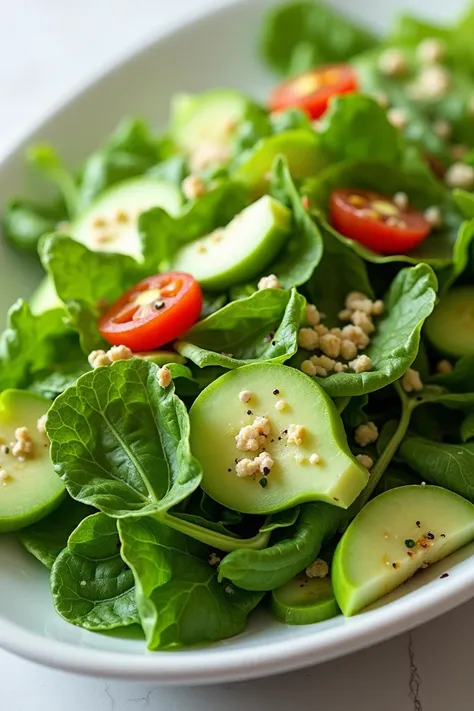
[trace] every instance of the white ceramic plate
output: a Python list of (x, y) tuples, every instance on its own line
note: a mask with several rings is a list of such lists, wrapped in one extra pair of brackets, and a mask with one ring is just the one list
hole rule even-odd
[[(261, 611), (253, 616), (245, 632), (237, 637), (208, 647), (174, 652), (148, 653), (142, 641), (92, 633), (65, 623), (53, 610), (49, 591), (47, 571), (7, 536), (0, 543), (0, 645), (6, 649), (43, 664), (85, 674), (123, 678), (153, 680), (162, 683), (210, 683), (264, 676), (294, 669), (333, 658), (393, 636), (443, 613), (471, 598), (474, 582), (473, 545), (416, 577), (381, 603), (351, 619), (337, 618), (317, 625), (294, 627), (281, 625)], [(195, 91), (220, 86), (234, 86), (262, 96), (273, 81), (258, 61), (255, 51), (256, 34), (262, 11), (271, 4), (271, 0), (245, 0), (227, 6), (159, 39), (86, 87), (72, 99), (68, 98), (52, 116), (30, 133), (0, 165), (0, 204), (13, 194), (23, 194), (27, 188), (23, 152), (25, 145), (39, 139), (50, 141), (71, 161), (78, 161), (100, 142), (112, 129), (121, 116), (137, 113), (149, 117), (158, 125), (166, 122), (170, 96), (178, 90)], [(28, 296), (38, 277), (33, 267), (0, 242), (0, 307), (4, 313), (16, 296)], [(335, 0), (334, 5), (379, 27), (385, 27), (396, 9), (409, 8), (412, 2), (359, 0), (356, 7), (348, 0)], [(417, 11), (447, 19), (463, 5), (462, 0), (417, 0)], [(449, 578), (438, 578), (449, 568)]]

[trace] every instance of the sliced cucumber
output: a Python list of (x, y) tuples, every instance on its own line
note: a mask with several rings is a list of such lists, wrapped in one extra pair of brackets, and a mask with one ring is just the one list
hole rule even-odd
[(179, 147), (188, 155), (192, 168), (197, 169), (213, 163), (225, 163), (230, 157), (230, 147), (235, 135), (238, 125), (245, 117), (251, 103), (246, 96), (236, 91), (228, 90), (213, 90), (198, 95), (180, 94), (173, 99), (172, 109), (171, 130), (174, 138)]
[[(244, 513), (267, 514), (286, 509), (303, 502), (321, 500), (345, 508), (351, 504), (367, 483), (367, 472), (349, 451), (343, 426), (334, 404), (319, 385), (299, 371), (287, 366), (271, 363), (259, 363), (246, 366), (227, 373), (212, 383), (198, 397), (190, 410), (191, 428), (191, 449), (203, 468), (202, 488), (214, 499), (228, 508)], [(274, 463), (268, 475), (237, 476), (236, 463), (243, 459), (253, 459), (262, 451), (244, 451), (237, 449), (235, 437), (245, 425), (251, 425), (259, 415), (269, 418), (270, 432), (266, 438), (264, 446)], [(298, 445), (288, 440), (287, 434), (291, 424), (304, 426), (302, 443)], [(243, 403), (238, 395), (245, 390), (251, 393), (250, 399)], [(311, 457), (313, 453), (319, 455), (319, 464)]]
[(291, 212), (284, 205), (267, 195), (243, 210), (224, 228), (218, 230), (204, 238), (184, 246), (176, 254), (172, 262), (171, 268), (176, 271), (187, 272), (193, 275), (204, 289), (223, 291), (236, 284), (250, 280), (258, 275), (277, 255), (291, 231)]
[[(37, 421), (46, 413), (50, 406), (50, 401), (31, 392), (15, 390), (6, 390), (0, 396), (0, 436), (3, 446), (0, 452), (0, 533), (18, 530), (45, 517), (60, 504), (65, 495), (64, 485), (53, 469), (49, 455), (49, 443), (45, 435), (38, 431)], [(15, 430), (21, 427), (26, 427), (33, 443), (32, 453), (24, 456), (14, 456), (10, 443), (15, 441)]]
[(301, 625), (317, 623), (339, 615), (340, 611), (335, 598), (330, 578), (308, 578), (305, 573), (302, 573), (272, 592), (270, 602), (270, 610), (279, 621), (291, 625)]
[(138, 231), (138, 219), (141, 213), (155, 207), (161, 207), (172, 215), (177, 215), (182, 205), (182, 195), (177, 187), (169, 183), (144, 177), (139, 177), (122, 182), (105, 191), (93, 204), (71, 227), (71, 237), (95, 251), (110, 251), (129, 255), (139, 260), (141, 256), (141, 244)]
[(438, 561), (474, 539), (474, 505), (458, 495), (440, 487), (411, 485), (389, 490), (368, 503), (350, 525), (337, 546), (332, 566), (332, 581), (337, 602), (346, 616), (353, 615), (394, 589), (412, 576), (420, 568)]
[(133, 353), (135, 357), (141, 358), (152, 362), (159, 366), (162, 366), (170, 363), (185, 364), (187, 359), (173, 351), (158, 350), (156, 351), (146, 351)]
[(451, 289), (447, 294), (442, 296), (441, 300), (433, 313), (428, 319), (425, 326), (427, 336), (434, 347), (442, 353), (456, 357), (474, 355), (474, 286), (459, 286)]
[(296, 179), (302, 179), (316, 175), (327, 163), (327, 159), (319, 147), (319, 140), (317, 134), (304, 130), (295, 129), (261, 139), (257, 144), (247, 159), (239, 167), (235, 172), (233, 177), (238, 181), (246, 185), (254, 195), (260, 195), (268, 190), (269, 176), (275, 157), (282, 154), (287, 158), (291, 175)]

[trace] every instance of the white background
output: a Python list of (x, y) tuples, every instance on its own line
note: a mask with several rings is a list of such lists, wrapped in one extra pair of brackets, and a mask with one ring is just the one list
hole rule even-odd
[[(472, 673), (474, 613), (474, 601), (434, 622), (389, 642), (334, 662), (273, 679), (214, 687), (158, 688), (143, 684), (80, 678), (38, 667), (0, 651), (0, 710), (19, 711), (175, 711), (286, 711), (300, 709), (330, 711), (474, 711), (474, 681)], [(180, 22), (190, 8), (218, 4), (220, 0), (0, 0), (0, 155), (37, 116), (44, 115), (61, 97), (102, 67), (172, 23)]]

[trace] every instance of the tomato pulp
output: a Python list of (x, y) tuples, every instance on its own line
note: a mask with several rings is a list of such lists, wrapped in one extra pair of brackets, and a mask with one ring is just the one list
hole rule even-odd
[(151, 350), (162, 346), (178, 338), (197, 321), (201, 312), (203, 299), (201, 290), (195, 279), (189, 274), (178, 272), (169, 272), (146, 278), (123, 294), (104, 314), (99, 321), (99, 330), (104, 339), (114, 345), (124, 345), (135, 351)]
[(276, 87), (270, 98), (270, 110), (279, 111), (292, 107), (296, 107), (305, 111), (313, 119), (319, 119), (324, 113), (332, 96), (358, 91), (358, 83), (356, 74), (353, 68), (347, 64), (333, 64), (318, 68), (288, 80)]
[(424, 240), (430, 234), (431, 226), (422, 213), (407, 205), (402, 208), (398, 206), (391, 197), (368, 190), (350, 189), (337, 189), (330, 195), (330, 212), (331, 224), (343, 235), (356, 241), (375, 252), (382, 254), (402, 254), (411, 250)]

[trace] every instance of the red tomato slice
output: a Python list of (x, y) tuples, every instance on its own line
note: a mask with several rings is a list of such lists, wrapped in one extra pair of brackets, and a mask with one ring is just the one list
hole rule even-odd
[(318, 68), (288, 80), (276, 87), (271, 95), (269, 103), (271, 111), (280, 111), (292, 107), (297, 107), (307, 112), (312, 119), (319, 119), (326, 110), (331, 96), (358, 91), (358, 83), (356, 74), (353, 68), (347, 64), (333, 64)]
[(331, 224), (343, 235), (358, 242), (376, 252), (383, 254), (402, 254), (411, 250), (428, 236), (431, 231), (431, 226), (425, 218), (422, 213), (409, 206), (403, 209), (398, 208), (392, 198), (372, 191), (355, 189), (337, 189), (330, 195), (330, 208)]
[(170, 342), (179, 337), (197, 321), (201, 312), (203, 299), (200, 287), (191, 275), (178, 272), (170, 272), (146, 278), (123, 294), (104, 314), (99, 321), (99, 330), (103, 338), (113, 345), (126, 345), (133, 351), (152, 350)]

